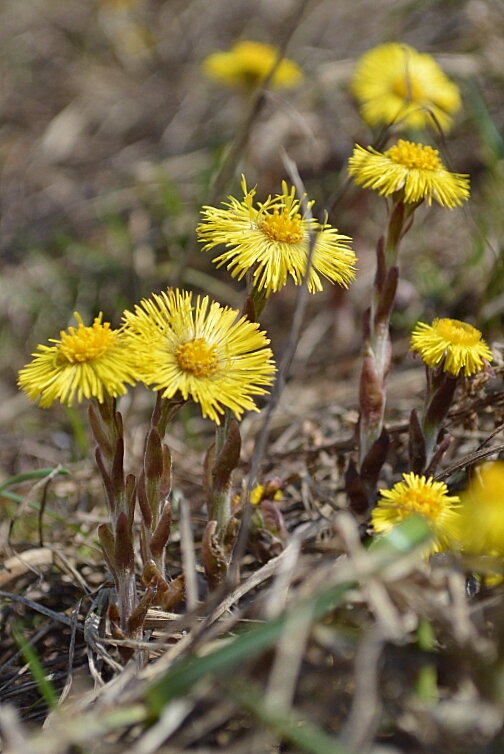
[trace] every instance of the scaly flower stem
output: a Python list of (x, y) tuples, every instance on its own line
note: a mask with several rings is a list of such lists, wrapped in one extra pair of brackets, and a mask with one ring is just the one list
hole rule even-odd
[(247, 276), (247, 291), (241, 313), (247, 317), (252, 322), (259, 322), (260, 318), (268, 299), (268, 292), (263, 288), (255, 286), (252, 281), (252, 276), (249, 272)]
[(226, 528), (231, 516), (230, 485), (230, 473), (227, 479), (217, 479), (215, 472), (217, 468), (218, 460), (224, 449), (232, 417), (230, 411), (226, 409), (224, 420), (221, 425), (216, 425), (215, 436), (215, 460), (212, 478), (213, 485), (212, 494), (212, 500), (210, 520), (217, 520), (216, 536), (220, 540), (225, 536)]
[(171, 456), (169, 448), (163, 441), (168, 424), (184, 401), (172, 399), (164, 399), (159, 391), (145, 443), (143, 470), (138, 483), (138, 494), (139, 506), (142, 513), (142, 545), (141, 550), (144, 566), (150, 566), (154, 563), (161, 579), (165, 579), (165, 550), (171, 530), (171, 507), (169, 499), (171, 490)]
[(239, 461), (241, 446), (241, 442), (238, 422), (234, 418), (230, 410), (226, 409), (222, 424), (216, 426), (214, 444), (210, 447), (205, 461), (206, 471), (206, 481), (208, 500), (208, 520), (216, 522), (214, 536), (221, 545), (224, 541), (232, 515), (231, 508), (231, 482), (232, 474)]
[(239, 425), (229, 409), (226, 409), (222, 424), (216, 426), (215, 441), (207, 452), (205, 460), (205, 473), (207, 497), (208, 521), (202, 541), (202, 557), (207, 579), (211, 586), (216, 586), (225, 577), (228, 568), (231, 549), (236, 531), (233, 527), (234, 520), (232, 515), (231, 498), (231, 486), (232, 474), (239, 462), (241, 446)]
[(104, 484), (109, 512), (110, 526), (101, 531), (100, 535), (105, 557), (112, 571), (117, 592), (120, 628), (125, 635), (131, 635), (128, 626), (128, 622), (138, 604), (135, 579), (133, 541), (134, 493), (135, 478), (131, 475), (125, 477), (123, 464), (124, 448), (124, 441), (121, 415), (117, 412), (115, 399), (107, 395), (101, 404), (96, 398), (90, 399), (89, 410), (90, 423), (97, 445), (96, 460)]
[(364, 331), (363, 364), (361, 373), (359, 398), (360, 406), (359, 437), (359, 465), (361, 470), (369, 453), (382, 434), (386, 399), (386, 383), (391, 357), (391, 349), (389, 323), (394, 303), (398, 277), (397, 258), (405, 220), (411, 213), (400, 198), (395, 203), (390, 213), (385, 241), (381, 240), (377, 246), (377, 255), (376, 272), (370, 310), (365, 318)]
[(437, 440), (453, 399), (459, 380), (458, 376), (451, 375), (442, 371), (440, 374), (435, 374), (433, 370), (427, 367), (427, 378), (429, 389), (422, 421), (422, 426), (425, 442), (425, 463), (427, 468), (432, 460), (437, 448)]
[(399, 199), (392, 208), (389, 218), (385, 243), (385, 255), (386, 269), (389, 269), (397, 264), (397, 260), (400, 242), (403, 231), (404, 223), (406, 215), (406, 205)]
[(183, 398), (174, 398), (170, 399), (162, 398), (162, 393), (158, 391), (155, 407), (151, 419), (151, 426), (157, 426), (161, 439), (163, 439), (166, 433), (167, 425), (174, 417), (178, 411), (186, 402)]

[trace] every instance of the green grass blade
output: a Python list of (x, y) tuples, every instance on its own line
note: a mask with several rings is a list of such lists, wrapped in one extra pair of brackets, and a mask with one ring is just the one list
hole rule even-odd
[[(82, 527), (78, 524), (72, 524), (68, 522), (67, 518), (58, 514), (46, 506), (44, 510), (44, 515), (59, 523), (63, 524), (68, 528), (75, 532), (80, 532)], [(25, 498), (7, 489), (0, 489), (0, 497), (8, 499), (20, 504), (25, 503)], [(33, 510), (39, 512), (41, 508), (40, 504), (34, 501), (27, 501), (27, 506)]]
[(63, 468), (59, 469), (51, 468), (44, 468), (29, 472), (25, 472), (17, 475), (12, 476), (0, 482), (0, 492), (7, 488), (24, 482), (42, 479), (51, 475), (58, 476), (65, 475), (69, 475), (71, 472)]
[(411, 552), (418, 548), (420, 545), (428, 543), (432, 536), (432, 531), (425, 518), (419, 515), (412, 515), (394, 527), (388, 532), (378, 536), (373, 540), (368, 548), (368, 552), (387, 552), (400, 554)]
[(495, 160), (501, 160), (504, 156), (504, 139), (488, 108), (480, 88), (473, 82), (468, 82), (467, 99), (474, 114), (479, 127), (482, 139), (490, 151)]
[(311, 754), (349, 754), (349, 750), (343, 746), (337, 738), (329, 735), (317, 726), (300, 718), (293, 713), (280, 713), (267, 708), (262, 699), (263, 697), (258, 689), (251, 688), (248, 682), (247, 686), (235, 684), (230, 685), (231, 697), (243, 708), (284, 740), (292, 744), (301, 751)]
[[(201, 657), (192, 655), (179, 661), (159, 680), (148, 689), (145, 699), (151, 714), (157, 718), (164, 706), (172, 700), (187, 693), (200, 680), (208, 675), (227, 671), (273, 646), (281, 635), (292, 613), (287, 612), (270, 621), (242, 632), (224, 646), (207, 655)], [(423, 518), (418, 516), (407, 519), (374, 543), (374, 549), (378, 555), (376, 570), (396, 561), (397, 557), (415, 550), (431, 537), (431, 531)], [(310, 610), (314, 621), (342, 603), (346, 592), (355, 587), (355, 580), (334, 585), (313, 597), (294, 606), (290, 611)]]
[(40, 693), (49, 708), (54, 710), (58, 701), (58, 696), (54, 687), (47, 677), (44, 669), (37, 655), (31, 646), (24, 638), (18, 626), (14, 624), (11, 629), (13, 637), (25, 661), (28, 665), (32, 676), (36, 683)]
[[(285, 627), (288, 615), (282, 614), (276, 618), (258, 626), (243, 632), (223, 647), (203, 657), (190, 656), (178, 662), (161, 680), (156, 682), (147, 692), (146, 700), (152, 714), (158, 716), (165, 705), (170, 701), (185, 694), (200, 680), (209, 674), (226, 671), (264, 651), (275, 644)], [(310, 600), (310, 609), (315, 620), (340, 604), (346, 592), (356, 585), (352, 582), (334, 586)], [(300, 604), (293, 610), (306, 609), (306, 605)]]
[(8, 499), (13, 501), (17, 503), (21, 503), (24, 501), (24, 497), (13, 492), (7, 489), (1, 489), (0, 487), (0, 497)]

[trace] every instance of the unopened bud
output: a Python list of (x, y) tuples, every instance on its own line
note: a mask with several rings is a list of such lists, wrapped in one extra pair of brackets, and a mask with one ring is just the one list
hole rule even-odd
[(115, 538), (115, 550), (114, 557), (117, 571), (134, 571), (134, 555), (132, 539), (132, 534), (126, 513), (122, 512), (117, 516)]
[(156, 427), (152, 427), (148, 435), (146, 446), (144, 462), (145, 476), (148, 481), (161, 479), (163, 472), (163, 455), (160, 436)]
[(426, 458), (426, 449), (425, 438), (417, 410), (413, 409), (410, 414), (409, 431), (409, 440), (408, 444), (410, 468), (413, 473), (418, 474), (422, 474), (425, 468)]
[(150, 543), (151, 552), (153, 557), (156, 558), (160, 557), (166, 546), (170, 535), (172, 518), (171, 506), (167, 503), (164, 508), (159, 521), (152, 535)]
[(238, 465), (241, 451), (241, 439), (239, 425), (235, 419), (231, 419), (229, 423), (228, 431), (221, 451), (215, 461), (213, 469), (214, 488), (221, 489), (225, 489), (230, 483), (231, 475), (233, 471)]

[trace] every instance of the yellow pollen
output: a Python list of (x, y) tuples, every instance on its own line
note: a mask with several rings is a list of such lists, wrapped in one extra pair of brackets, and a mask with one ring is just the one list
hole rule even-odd
[(206, 377), (210, 376), (216, 372), (219, 366), (216, 347), (208, 344), (204, 338), (196, 338), (179, 345), (176, 350), (175, 355), (180, 368), (184, 371), (189, 372), (198, 377)]
[(74, 364), (87, 362), (95, 360), (102, 356), (114, 343), (115, 339), (115, 333), (110, 330), (110, 323), (106, 323), (102, 324), (99, 318), (96, 318), (92, 326), (86, 327), (80, 321), (77, 328), (69, 327), (67, 333), (63, 331), (60, 333), (61, 339), (61, 343), (58, 350), (58, 354), (60, 358)]
[(480, 343), (481, 334), (477, 329), (466, 323), (447, 318), (438, 320), (435, 324), (435, 330), (438, 335), (446, 341), (454, 345), (471, 346)]
[(278, 209), (271, 214), (265, 214), (260, 220), (258, 226), (261, 231), (269, 238), (274, 241), (283, 242), (290, 244), (295, 244), (302, 240), (304, 235), (303, 231), (301, 214), (297, 213), (291, 216), (288, 211), (284, 210), (280, 213)]
[(400, 503), (406, 510), (419, 513), (431, 520), (435, 521), (441, 512), (443, 505), (438, 496), (427, 495), (425, 490), (408, 489)]
[(410, 142), (400, 139), (398, 143), (387, 150), (384, 154), (394, 162), (410, 170), (417, 169), (435, 171), (444, 168), (439, 156), (439, 151), (429, 146)]

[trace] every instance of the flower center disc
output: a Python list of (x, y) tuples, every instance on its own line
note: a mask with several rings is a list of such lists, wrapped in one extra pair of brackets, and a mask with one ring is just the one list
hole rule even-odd
[(456, 322), (450, 319), (442, 319), (437, 322), (435, 328), (439, 336), (448, 342), (454, 345), (472, 346), (477, 344), (480, 340), (480, 332), (470, 325), (463, 322)]
[(441, 512), (442, 506), (439, 499), (435, 496), (426, 494), (426, 490), (418, 490), (410, 489), (401, 501), (404, 507), (408, 510), (422, 514), (431, 521), (435, 521)]
[(59, 347), (59, 355), (70, 363), (74, 364), (87, 362), (95, 360), (101, 356), (113, 345), (115, 338), (115, 334), (110, 329), (110, 323), (101, 324), (98, 320), (90, 327), (86, 327), (80, 323), (77, 329), (73, 327), (69, 327), (69, 333), (61, 332), (61, 344)]
[(388, 149), (384, 154), (394, 162), (409, 169), (417, 169), (435, 171), (443, 167), (440, 159), (438, 150), (431, 147), (402, 140), (399, 140), (397, 144)]
[(175, 351), (175, 355), (180, 368), (184, 371), (189, 372), (198, 377), (207, 377), (215, 373), (219, 366), (219, 362), (216, 351), (216, 347), (208, 345), (204, 338), (196, 338), (179, 345)]
[(259, 229), (269, 238), (274, 241), (283, 242), (290, 244), (295, 244), (302, 240), (303, 236), (303, 230), (301, 222), (301, 217), (299, 213), (291, 216), (288, 211), (284, 210), (280, 213), (277, 209), (271, 214), (267, 214), (263, 216), (259, 222)]

